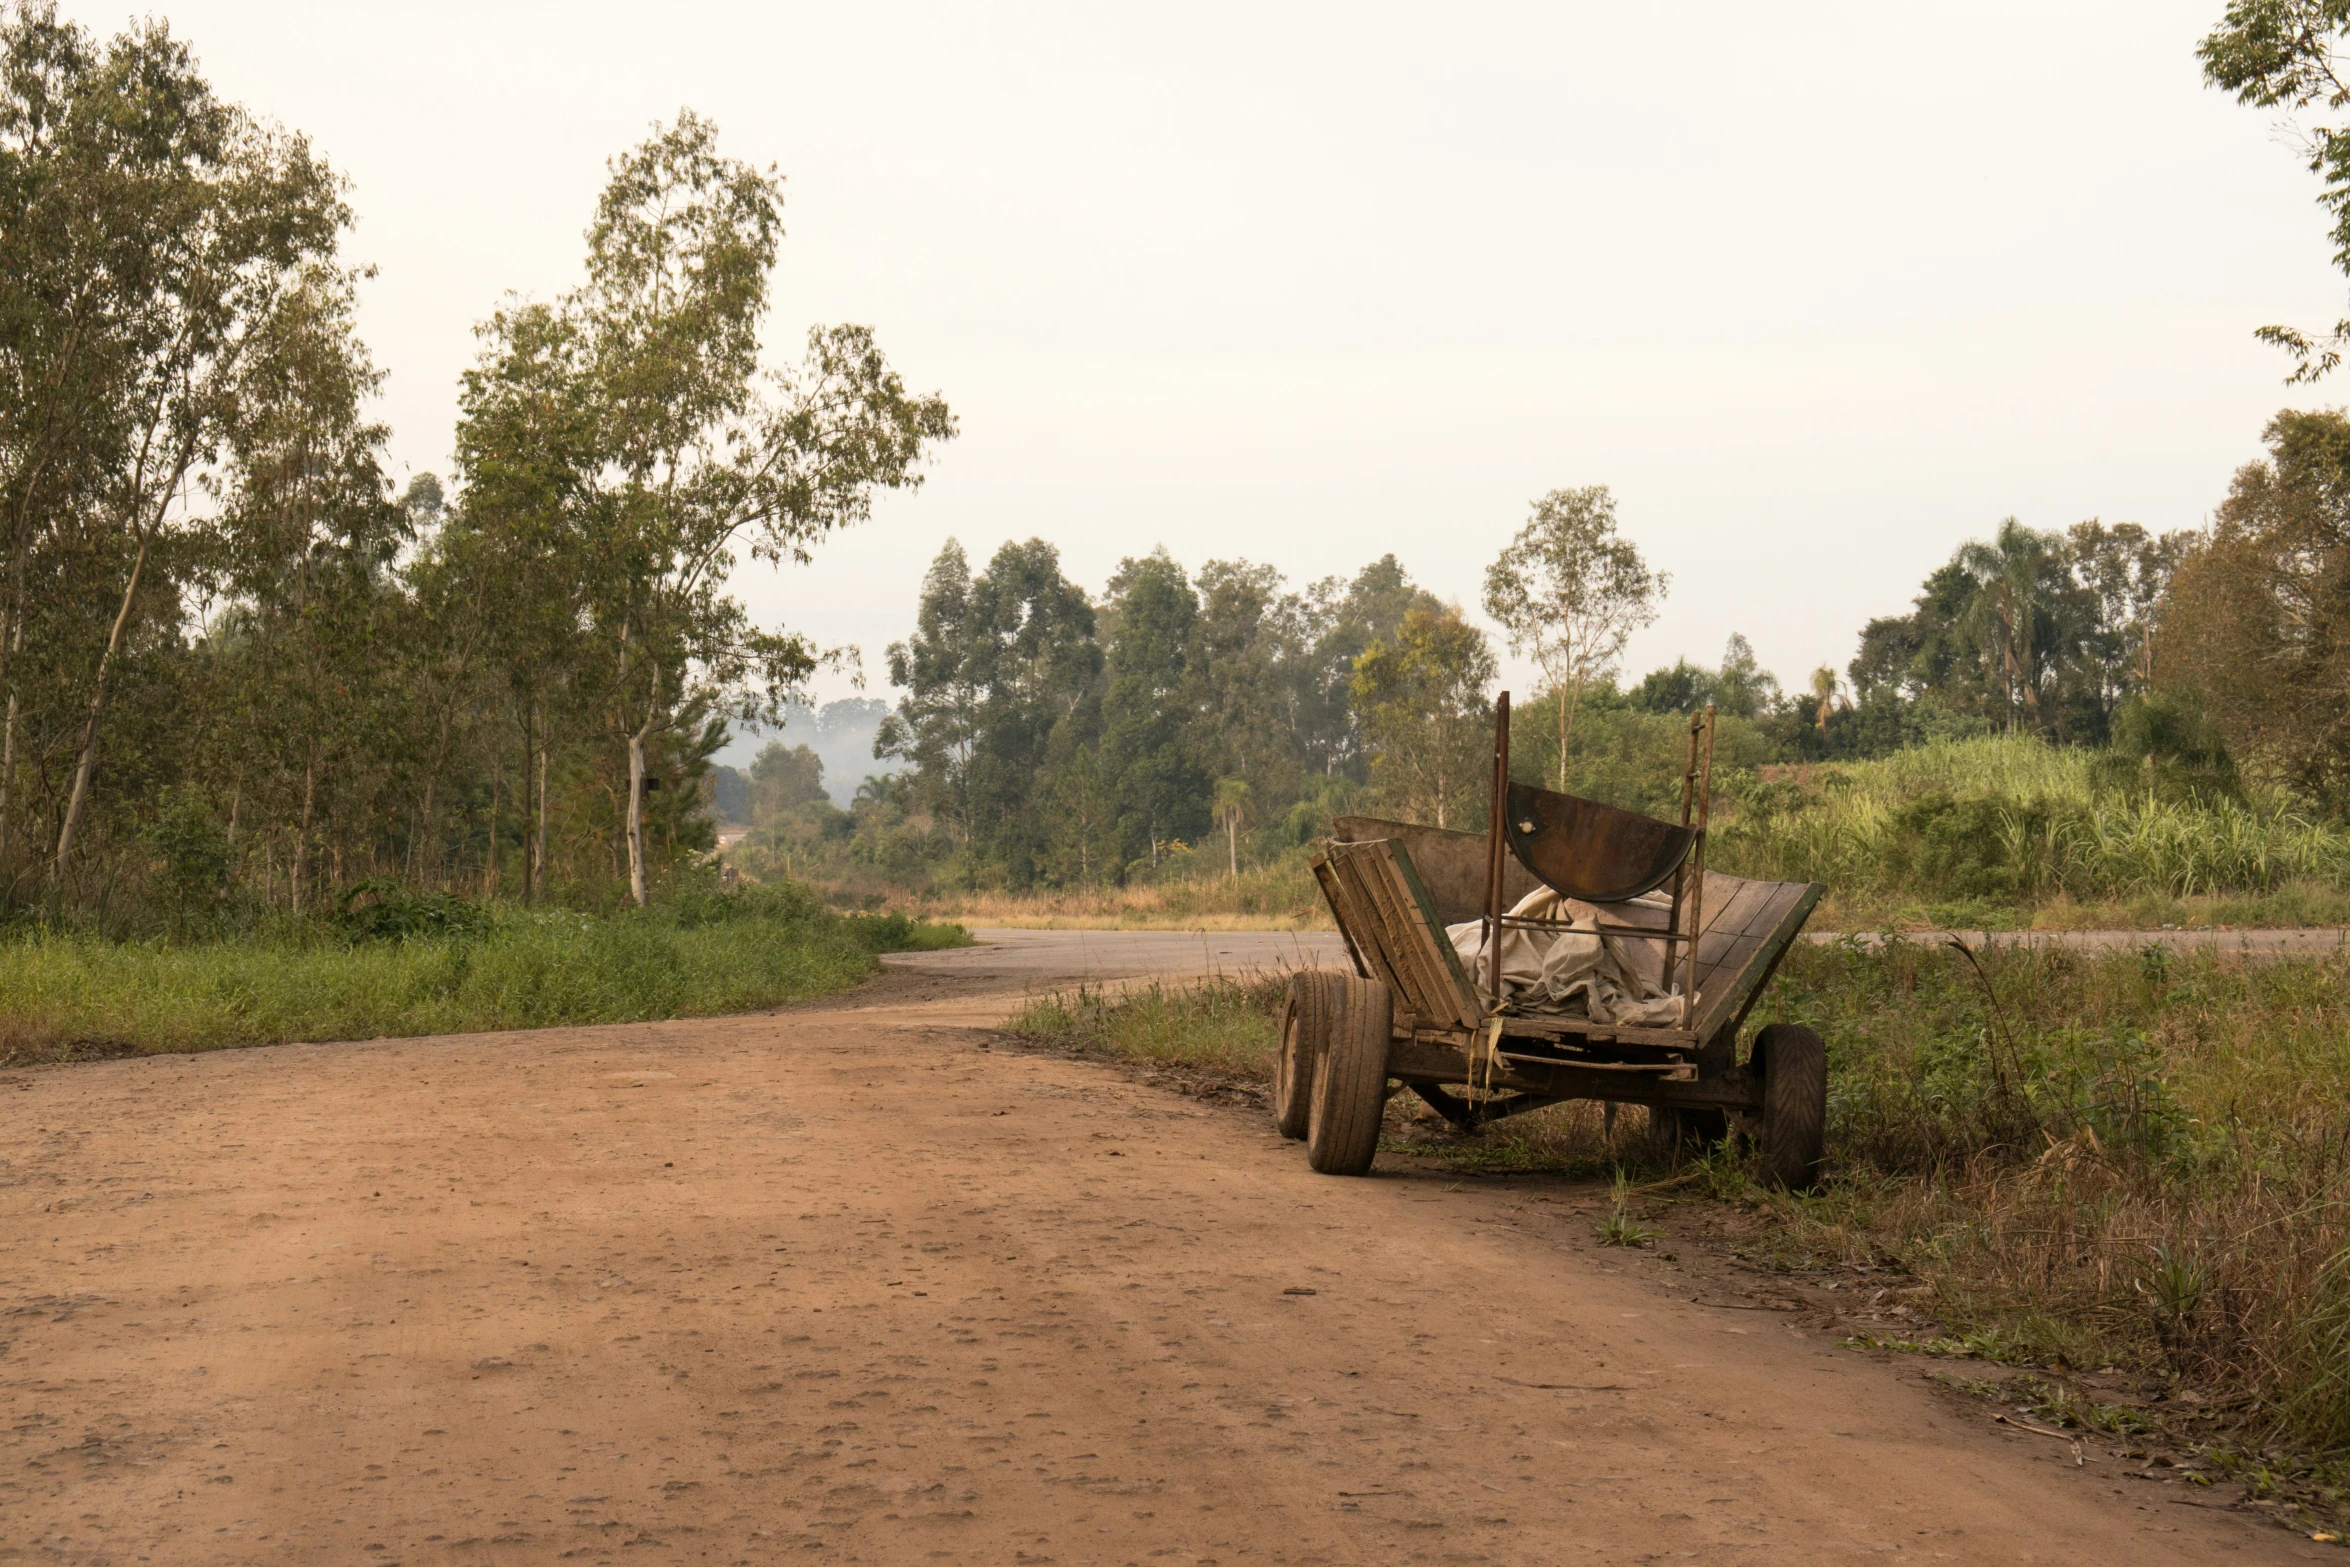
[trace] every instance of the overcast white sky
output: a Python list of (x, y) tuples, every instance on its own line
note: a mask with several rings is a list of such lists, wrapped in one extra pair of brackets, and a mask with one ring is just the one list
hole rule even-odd
[[(921, 490), (822, 548), (813, 568), (745, 575), (738, 588), (766, 617), (863, 650), (881, 695), (884, 647), (910, 629), (919, 574), (949, 534), (981, 562), (1006, 538), (1043, 535), (1097, 592), (1119, 558), (1163, 543), (1181, 562), (1245, 555), (1307, 581), (1394, 551), (1419, 580), (1474, 611), (1482, 569), (1547, 488), (1608, 483), (1626, 529), (1675, 583), (1661, 620), (1631, 650), (1635, 672), (1684, 653), (1710, 663), (1735, 629), (1787, 680), (1850, 657), (1865, 618), (1903, 609), (1925, 572), (2009, 513), (2046, 528), (2094, 516), (2167, 529), (2201, 524), (2275, 409), (2332, 399), (2288, 390), (2256, 324), (2331, 322), (2344, 304), (2310, 177), (2269, 118), (2202, 88), (2192, 51), (2221, 0), (1480, 6), (410, 3), (395, 7), (182, 0), (162, 8), (226, 94), (307, 134), (355, 184), (355, 254), (381, 266), (363, 304), (400, 466), (444, 473), (470, 330), (510, 290), (546, 299), (573, 285), (605, 159), (687, 104), (718, 121), (728, 151), (786, 171), (787, 227), (770, 342), (789, 354), (810, 322), (868, 321), (911, 384), (947, 393), (964, 428)], [(111, 32), (129, 9), (67, 0), (84, 23)]]

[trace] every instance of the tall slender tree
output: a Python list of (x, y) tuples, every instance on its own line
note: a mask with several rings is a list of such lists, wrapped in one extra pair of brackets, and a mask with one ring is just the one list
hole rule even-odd
[(869, 517), (876, 490), (915, 487), (924, 455), (955, 432), (943, 398), (909, 394), (864, 326), (814, 328), (798, 369), (761, 371), (761, 335), (781, 230), (781, 175), (721, 155), (715, 126), (689, 110), (613, 163), (588, 236), (587, 283), (564, 303), (578, 337), (578, 375), (570, 391), (590, 420), (588, 449), (576, 480), (581, 598), (606, 647), (611, 721), (624, 747), (627, 772), (624, 830), (631, 897), (648, 901), (644, 825), (653, 747), (694, 733), (714, 713), (773, 723), (810, 674), (833, 658), (796, 633), (761, 630), (724, 587), (745, 549), (754, 560), (806, 562), (812, 545), (835, 529)]

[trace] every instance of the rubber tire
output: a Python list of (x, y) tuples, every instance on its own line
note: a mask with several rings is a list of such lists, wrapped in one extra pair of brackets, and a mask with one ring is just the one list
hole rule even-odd
[(1759, 1031), (1750, 1056), (1750, 1070), (1761, 1076), (1763, 1104), (1760, 1156), (1764, 1179), (1793, 1190), (1807, 1190), (1817, 1184), (1823, 1167), (1827, 1077), (1825, 1046), (1817, 1032), (1797, 1024), (1772, 1024)]
[(1330, 1033), (1312, 1085), (1307, 1144), (1310, 1167), (1323, 1174), (1359, 1176), (1369, 1172), (1376, 1154), (1386, 1104), (1387, 1062), (1393, 1014), (1391, 994), (1383, 983), (1354, 976), (1338, 975), (1331, 989)]
[(1303, 1140), (1308, 1134), (1314, 1080), (1330, 1036), (1334, 981), (1341, 976), (1318, 971), (1303, 971), (1292, 976), (1283, 1014), (1281, 1040), (1272, 1093), (1273, 1110), (1278, 1131), (1289, 1140)]

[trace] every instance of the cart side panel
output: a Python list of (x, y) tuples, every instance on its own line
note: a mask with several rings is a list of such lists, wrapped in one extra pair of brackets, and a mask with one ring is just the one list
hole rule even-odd
[(1377, 948), (1390, 975), (1383, 975), (1406, 1009), (1422, 1022), (1463, 1026), (1475, 1023), (1475, 1000), (1459, 977), (1457, 958), (1448, 963), (1449, 948), (1405, 880), (1396, 855), (1384, 839), (1361, 843), (1331, 843), (1328, 855), (1351, 904), (1362, 911), (1370, 939), (1356, 933), (1365, 948)]
[(1328, 862), (1337, 916), (1368, 976), (1387, 986), (1407, 1011), (1410, 1007), (1408, 982), (1390, 948), (1383, 922), (1362, 886), (1359, 873), (1337, 846), (1333, 845)]
[(1483, 1015), (1483, 1003), (1450, 938), (1448, 931), (1407, 847), (1399, 842), (1388, 845), (1394, 867), (1432, 939), (1432, 945), (1445, 970), (1459, 1009), (1458, 1022), (1473, 1027)]
[(1310, 860), (1310, 867), (1357, 974), (1365, 979), (1373, 976), (1349, 928), (1349, 923), (1342, 908), (1343, 891), (1338, 885), (1335, 871), (1330, 867), (1326, 856), (1317, 854)]
[(1704, 997), (1696, 1028), (1701, 1038), (1713, 1040), (1735, 1031), (1752, 1008), (1827, 888), (1817, 883), (1777, 883), (1772, 898), (1751, 917), (1745, 930), (1737, 934), (1731, 950), (1736, 961), (1719, 965)]

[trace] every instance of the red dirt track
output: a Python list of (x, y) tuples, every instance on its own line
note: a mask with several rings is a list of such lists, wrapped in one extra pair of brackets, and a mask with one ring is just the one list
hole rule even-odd
[(2070, 1453), (1771, 1314), (1696, 1307), (1632, 1262), (1590, 1246), (1590, 1218), (1521, 1190), (1410, 1174), (1324, 1179), (1260, 1117), (1196, 1103), (1098, 1065), (990, 1045), (1009, 996), (971, 972), (905, 977), (825, 1008), (721, 1020), (243, 1051), (0, 1072), (0, 1562), (151, 1563), (1502, 1563), (1952, 1561), (2171, 1564), (2335, 1559), (2324, 1546)]

